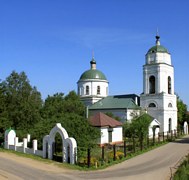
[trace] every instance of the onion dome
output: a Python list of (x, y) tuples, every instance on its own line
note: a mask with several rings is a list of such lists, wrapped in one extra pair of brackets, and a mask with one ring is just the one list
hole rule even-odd
[(164, 46), (160, 45), (160, 40), (159, 42), (160, 36), (157, 35), (156, 38), (156, 45), (152, 47), (148, 50), (147, 54), (152, 53), (159, 53), (157, 52), (164, 53), (170, 53), (168, 51)]
[(80, 76), (80, 80), (97, 79), (100, 80), (107, 80), (105, 75), (100, 71), (96, 69), (96, 62), (94, 58), (94, 56), (90, 62), (91, 66), (91, 69), (86, 71)]

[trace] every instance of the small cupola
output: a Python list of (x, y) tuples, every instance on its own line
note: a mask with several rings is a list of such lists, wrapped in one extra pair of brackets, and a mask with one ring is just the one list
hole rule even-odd
[(154, 37), (156, 38), (156, 42), (155, 46), (151, 47), (148, 51), (147, 54), (156, 53), (169, 53), (169, 52), (164, 46), (160, 45), (160, 37), (161, 36), (157, 35)]
[(95, 70), (96, 68), (96, 62), (94, 58), (94, 56), (90, 62), (91, 66), (91, 69)]
[(159, 46), (160, 44), (160, 40), (159, 42), (160, 36), (158, 35), (156, 35), (156, 46)]

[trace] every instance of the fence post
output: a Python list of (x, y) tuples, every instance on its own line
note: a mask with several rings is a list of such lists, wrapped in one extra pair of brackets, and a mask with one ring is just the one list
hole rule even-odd
[(158, 131), (158, 143), (160, 143), (160, 133)]
[(131, 138), (133, 139), (133, 153), (135, 153), (135, 138)]
[(149, 148), (149, 133), (147, 136), (147, 148)]
[(87, 155), (88, 153), (87, 161), (88, 169), (90, 166), (90, 148), (88, 148), (88, 152)]
[(155, 130), (153, 128), (153, 145), (155, 145)]
[(171, 130), (171, 141), (173, 141), (173, 130)]
[(115, 162), (116, 158), (116, 145), (114, 143), (113, 148), (113, 156), (114, 154), (113, 159)]
[(102, 159), (104, 162), (104, 146), (102, 146)]
[(165, 138), (164, 135), (164, 131), (163, 133), (163, 143), (165, 139), (164, 138)]
[(176, 129), (174, 129), (174, 134), (175, 140), (177, 138), (176, 133)]
[(126, 157), (126, 140), (124, 140), (124, 157)]
[(26, 153), (27, 145), (27, 139), (25, 138), (23, 138), (23, 153)]

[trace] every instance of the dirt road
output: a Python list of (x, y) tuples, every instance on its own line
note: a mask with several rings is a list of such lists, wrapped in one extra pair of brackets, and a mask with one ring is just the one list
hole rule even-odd
[(56, 179), (71, 180), (90, 179), (94, 179), (123, 180), (121, 179), (134, 180), (141, 179), (146, 180), (150, 179), (157, 180), (164, 180), (170, 178), (170, 167), (174, 167), (179, 161), (183, 157), (189, 153), (189, 135), (181, 140), (176, 142), (173, 142), (131, 159), (103, 170), (93, 171), (88, 172), (72, 170), (67, 169), (58, 167), (55, 165), (37, 161), (32, 159), (21, 157), (14, 154), (0, 152), (0, 179), (12, 179), (16, 180), (25, 179), (29, 180), (30, 179)]

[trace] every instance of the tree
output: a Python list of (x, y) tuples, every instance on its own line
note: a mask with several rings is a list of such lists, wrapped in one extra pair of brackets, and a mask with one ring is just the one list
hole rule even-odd
[(65, 97), (63, 93), (56, 93), (56, 94), (52, 96), (48, 96), (46, 100), (45, 101), (42, 111), (43, 120), (39, 122), (35, 125), (35, 128), (31, 131), (32, 137), (39, 139), (42, 143), (42, 139), (45, 135), (49, 134), (50, 130), (54, 127), (56, 123), (61, 123), (64, 128), (65, 128), (69, 135), (70, 136), (76, 139), (78, 146), (82, 147), (86, 147), (93, 146), (96, 139), (100, 137), (100, 134), (98, 130), (90, 125), (88, 121), (85, 117), (85, 106), (80, 100), (79, 96), (73, 91), (72, 91), (66, 96)]
[(5, 129), (11, 126), (16, 130), (18, 135), (21, 132), (28, 131), (31, 127), (35, 127), (33, 125), (39, 121), (41, 117), (40, 115), (40, 111), (42, 107), (42, 103), (41, 94), (38, 92), (36, 87), (32, 87), (29, 82), (28, 78), (24, 72), (21, 72), (19, 75), (17, 72), (13, 71), (6, 79), (6, 80), (0, 83), (1, 94), (0, 96), (1, 100), (2, 98), (3, 104), (1, 107), (0, 118), (1, 122), (4, 122), (3, 125)]
[(52, 96), (49, 96), (48, 94), (48, 96), (45, 100), (42, 110), (42, 116), (44, 119), (48, 118), (46, 119), (54, 117), (59, 118), (61, 117), (64, 110), (64, 94), (62, 93), (57, 93)]
[(0, 86), (0, 135), (1, 137), (3, 133), (4, 135), (5, 130), (13, 124), (8, 120), (8, 114), (9, 114), (6, 107), (8, 106), (6, 104), (5, 91), (6, 93), (5, 88), (2, 83), (1, 81)]
[(152, 117), (149, 115), (145, 113), (140, 116), (135, 116), (137, 117), (133, 119), (130, 123), (128, 122), (127, 121), (124, 125), (124, 133), (125, 137), (128, 137), (134, 139), (134, 138), (138, 138), (139, 139), (141, 150), (143, 147), (143, 142), (146, 137), (147, 137), (149, 129), (149, 126), (152, 120)]
[(187, 121), (187, 105), (185, 104), (184, 103), (177, 94), (177, 102), (178, 116), (178, 124), (181, 126), (183, 126), (184, 122)]

